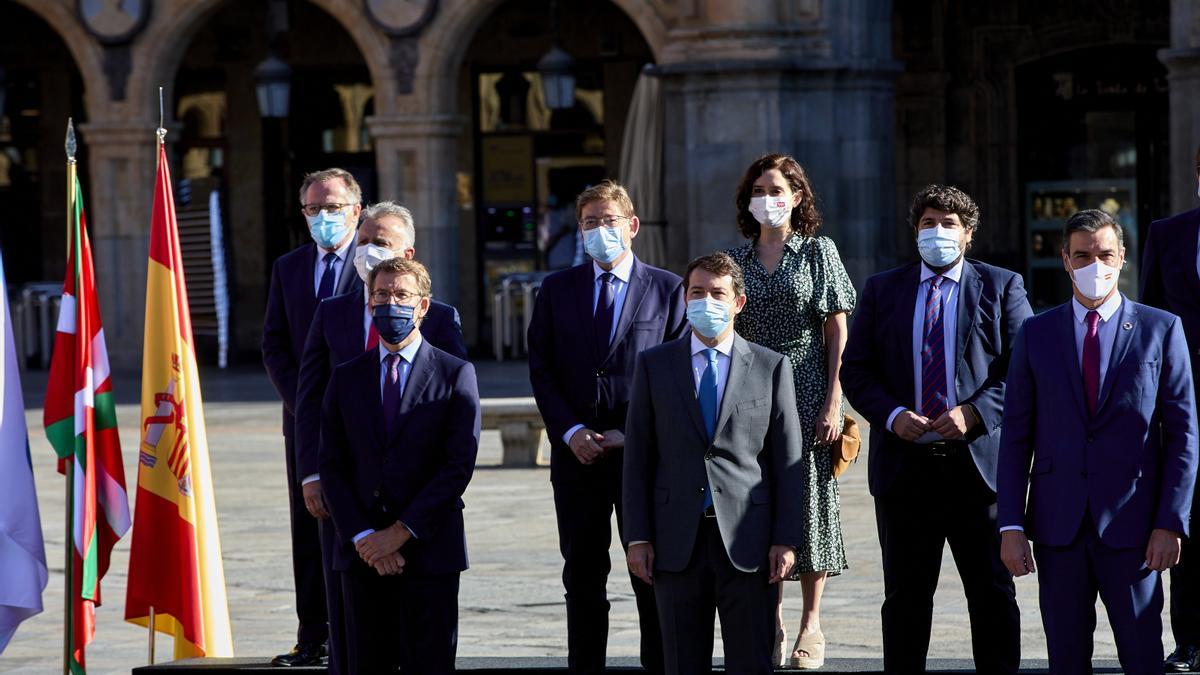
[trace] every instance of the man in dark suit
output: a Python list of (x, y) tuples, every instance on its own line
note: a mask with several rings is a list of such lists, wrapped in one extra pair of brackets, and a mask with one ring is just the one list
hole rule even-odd
[(624, 530), (629, 568), (639, 579), (654, 586), (662, 633), (666, 673), (691, 675), (711, 670), (714, 611), (719, 612), (727, 673), (771, 673), (777, 585), (789, 572), (803, 534), (804, 483), (800, 464), (801, 440), (791, 365), (784, 356), (736, 336), (732, 320), (747, 302), (741, 268), (728, 254), (716, 253), (692, 261), (686, 273), (687, 316), (692, 328), (687, 336), (645, 351), (637, 361), (629, 410), (624, 471)]
[[(551, 472), (566, 594), (569, 667), (572, 673), (602, 673), (605, 667), (609, 605), (605, 586), (610, 568), (611, 519), (614, 508), (621, 523), (621, 477), (626, 413), (635, 358), (643, 350), (679, 336), (685, 324), (680, 277), (640, 262), (629, 248), (640, 226), (625, 188), (606, 180), (579, 195), (575, 209), (590, 262), (546, 277), (538, 296), (528, 333), (530, 375), (536, 401), (552, 443)], [(652, 588), (631, 577), (639, 614), (642, 665), (650, 672), (662, 672), (662, 653)]]
[(361, 289), (362, 284), (352, 265), (355, 254), (355, 231), (361, 209), (361, 190), (351, 173), (335, 168), (306, 175), (300, 190), (301, 208), (314, 241), (277, 258), (272, 270), (262, 345), (264, 363), (269, 376), (284, 404), (283, 429), (292, 540), (292, 555), (299, 626), (297, 644), (289, 653), (277, 656), (271, 663), (281, 666), (317, 665), (326, 654), (327, 615), (317, 521), (307, 511), (295, 465), (295, 417), (298, 374), (304, 344), (318, 302), (328, 297)]
[(369, 276), (373, 322), (380, 336), (380, 345), (334, 368), (324, 400), (321, 426), (320, 475), (327, 506), (339, 534), (333, 565), (341, 574), (347, 622), (348, 670), (352, 673), (404, 672), (431, 675), (453, 672), (457, 642), (457, 601), (460, 573), (467, 568), (462, 498), (474, 470), (480, 434), (480, 407), (475, 370), (470, 364), (427, 343), (418, 328), (429, 308), (431, 293), (429, 273), (419, 262), (394, 257), (379, 263)]
[(1036, 542), (1036, 566), (1041, 568), (1039, 594), (1051, 673), (1090, 674), (1097, 592), (1106, 607), (1124, 674), (1159, 675), (1163, 672), (1161, 571), (1179, 562), (1181, 537), (1186, 536), (1197, 465), (1197, 427), (1191, 368), (1182, 324), (1177, 316), (1127, 300), (1116, 288), (1125, 253), (1120, 225), (1103, 211), (1092, 209), (1073, 214), (1064, 225), (1062, 259), (1073, 286), (1073, 300), (1027, 321), (1015, 341), (1008, 378), (999, 461), (999, 518), (1004, 564), (1018, 577), (1036, 570), (1029, 540)]
[(1020, 275), (964, 257), (979, 222), (979, 209), (967, 194), (951, 186), (930, 185), (916, 195), (909, 215), (921, 260), (868, 278), (844, 351), (841, 379), (849, 401), (870, 423), (869, 488), (875, 499), (876, 521), (883, 559), (885, 594), (881, 612), (886, 673), (925, 673), (935, 593), (943, 550), (949, 541), (968, 601), (975, 665), (979, 673), (1016, 673), (1020, 658), (1019, 615), (1012, 578), (1000, 561), (996, 517), (996, 466), (1007, 365), (1015, 335), (1031, 312)]
[[(336, 537), (325, 506), (318, 473), (319, 464), (320, 414), (323, 398), (333, 367), (378, 347), (379, 335), (372, 325), (368, 293), (363, 289), (324, 300), (318, 305), (306, 342), (298, 376), (296, 414), (296, 474), (300, 477), (305, 503), (310, 514), (319, 520), (329, 621), (329, 672), (335, 675), (347, 672), (344, 652), (345, 638), (342, 616), (342, 594), (339, 577), (332, 569), (332, 554)], [(357, 235), (354, 263), (355, 271), (365, 284), (369, 272), (381, 261), (395, 257), (414, 258), (415, 233), (411, 213), (404, 207), (385, 200), (364, 209)], [(422, 337), (436, 347), (464, 361), (467, 356), (457, 310), (452, 306), (432, 300), (420, 327)]]
[[(1200, 207), (1152, 223), (1145, 239), (1142, 264), (1141, 301), (1145, 304), (1165, 310), (1180, 317), (1192, 359), (1194, 384), (1200, 383), (1195, 368), (1200, 359)], [(1171, 626), (1177, 648), (1166, 658), (1165, 669), (1169, 672), (1200, 671), (1200, 561), (1194, 561), (1200, 554), (1200, 548), (1191, 537), (1183, 539), (1180, 563), (1170, 570), (1170, 604)], [(1200, 148), (1195, 157), (1196, 178), (1200, 185)]]

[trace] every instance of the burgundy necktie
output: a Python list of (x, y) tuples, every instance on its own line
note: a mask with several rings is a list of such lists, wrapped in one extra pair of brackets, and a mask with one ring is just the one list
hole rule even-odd
[(377, 349), (379, 342), (379, 334), (372, 321), (369, 327), (366, 348), (367, 351)]
[(1093, 310), (1087, 312), (1085, 320), (1087, 327), (1083, 343), (1082, 366), (1085, 395), (1089, 416), (1095, 416), (1098, 401), (1100, 374), (1100, 348), (1098, 334), (1099, 315), (1097, 311)]
[(948, 408), (947, 381), (946, 373), (942, 297), (939, 289), (943, 276), (932, 277), (927, 296), (923, 331), (922, 352), (922, 391), (921, 414), (930, 420), (938, 419)]

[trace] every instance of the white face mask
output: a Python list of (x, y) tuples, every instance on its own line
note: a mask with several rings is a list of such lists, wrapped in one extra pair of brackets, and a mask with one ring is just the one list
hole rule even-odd
[(1099, 260), (1085, 267), (1073, 270), (1071, 275), (1075, 286), (1083, 296), (1094, 301), (1103, 299), (1111, 292), (1116, 285), (1119, 277), (1119, 269), (1106, 265)]
[(355, 269), (363, 282), (367, 282), (371, 270), (381, 262), (400, 256), (400, 253), (393, 250), (372, 244), (367, 244), (356, 247), (353, 262)]
[(759, 196), (751, 198), (748, 209), (752, 216), (761, 224), (773, 228), (778, 228), (788, 223), (793, 208), (789, 197), (781, 196)]

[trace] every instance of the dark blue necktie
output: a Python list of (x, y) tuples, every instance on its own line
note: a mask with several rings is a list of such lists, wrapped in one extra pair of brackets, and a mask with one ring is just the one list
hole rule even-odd
[(615, 290), (614, 275), (608, 271), (599, 276), (600, 286), (599, 293), (594, 316), (597, 344), (601, 347), (601, 351), (607, 353), (614, 320)]
[(389, 435), (394, 432), (402, 393), (402, 384), (400, 374), (400, 368), (401, 356), (397, 353), (390, 353), (384, 358), (387, 371), (384, 376), (382, 396), (386, 427)]
[(321, 277), (316, 299), (321, 300), (332, 296), (335, 288), (336, 274), (334, 267), (334, 261), (337, 260), (337, 255), (331, 252), (326, 254), (323, 258), (325, 265), (325, 269)]
[[(713, 437), (717, 420), (718, 406), (717, 349), (710, 348), (703, 351), (708, 364), (701, 377), (698, 389), (698, 397), (702, 418), (704, 422), (708, 438), (711, 443)], [(713, 504), (710, 490), (706, 483), (703, 507), (706, 511)]]
[(940, 286), (943, 276), (936, 276), (931, 281), (927, 297), (923, 331), (922, 358), (922, 391), (921, 414), (932, 421), (941, 416), (948, 408), (948, 404), (942, 297)]

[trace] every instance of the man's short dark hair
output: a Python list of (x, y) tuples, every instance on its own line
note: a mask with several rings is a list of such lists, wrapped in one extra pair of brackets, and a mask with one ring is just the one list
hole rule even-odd
[(685, 291), (690, 285), (690, 276), (693, 270), (699, 268), (717, 276), (730, 276), (732, 280), (732, 286), (735, 296), (745, 295), (745, 288), (744, 275), (741, 267), (732, 257), (723, 252), (716, 252), (696, 258), (689, 263), (684, 279)]
[(973, 231), (978, 227), (980, 211), (978, 206), (968, 194), (956, 187), (937, 184), (930, 184), (917, 193), (910, 208), (909, 223), (914, 230), (918, 228), (921, 216), (928, 207), (943, 212), (956, 214), (965, 230)]
[(370, 272), (368, 276), (368, 289), (374, 292), (376, 279), (382, 274), (394, 274), (398, 276), (411, 275), (415, 277), (418, 294), (422, 297), (431, 297), (431, 279), (427, 269), (421, 262), (401, 257), (396, 257), (378, 263)]
[(1117, 240), (1119, 246), (1123, 247), (1123, 230), (1119, 223), (1108, 213), (1099, 209), (1086, 209), (1077, 212), (1068, 218), (1064, 225), (1062, 240), (1062, 247), (1064, 252), (1070, 253), (1070, 235), (1076, 232), (1083, 232), (1094, 233), (1106, 227), (1110, 227), (1114, 229)]

